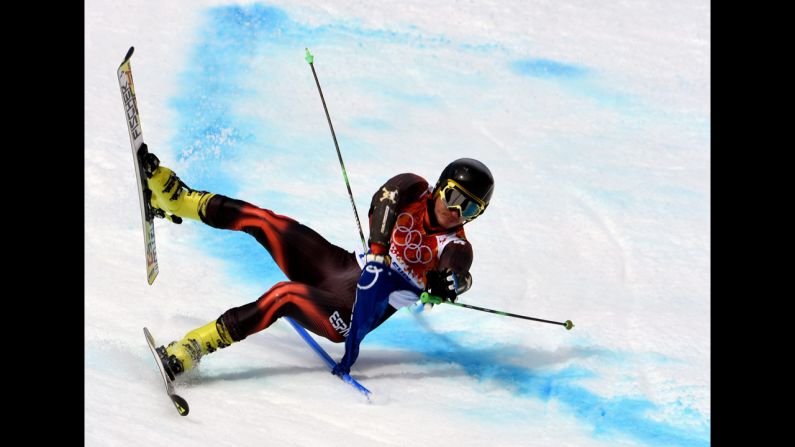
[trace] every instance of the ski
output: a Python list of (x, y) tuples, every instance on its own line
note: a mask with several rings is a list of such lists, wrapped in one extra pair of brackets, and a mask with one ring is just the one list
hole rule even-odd
[[(312, 337), (308, 334), (304, 328), (299, 325), (292, 319), (288, 317), (283, 317), (289, 322), (302, 338), (321, 358), (329, 367), (332, 371), (336, 365), (336, 363), (326, 351), (322, 349)], [(371, 391), (364, 387), (348, 374), (346, 374), (337, 376), (342, 380), (352, 386), (358, 391), (364, 395), (366, 399), (370, 402)]]
[(148, 204), (152, 193), (148, 188), (146, 179), (157, 167), (156, 157), (147, 157), (148, 153), (147, 147), (143, 140), (141, 125), (131, 70), (130, 59), (135, 48), (131, 46), (117, 72), (126, 119), (129, 136), (133, 154), (144, 237), (147, 275), (148, 282), (151, 286), (159, 272), (156, 253), (154, 227), (155, 210)]
[(189, 407), (185, 399), (175, 393), (173, 383), (166, 372), (159, 355), (157, 352), (155, 342), (151, 334), (145, 326), (143, 329), (147, 342), (155, 360), (165, 384), (166, 392), (174, 405), (181, 416), (187, 416), (189, 411)]

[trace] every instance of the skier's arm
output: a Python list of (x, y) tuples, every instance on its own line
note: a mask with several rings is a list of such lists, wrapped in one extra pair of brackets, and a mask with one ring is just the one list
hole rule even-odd
[(414, 201), (428, 188), (428, 183), (418, 175), (406, 173), (395, 176), (382, 185), (372, 198), (369, 213), (369, 221), (370, 233), (368, 242), (370, 251), (376, 255), (387, 255), (389, 248), (391, 234), (397, 219), (399, 209), (407, 203)]
[(397, 274), (390, 269), (389, 248), (392, 231), (397, 220), (398, 212), (407, 203), (417, 200), (428, 188), (428, 182), (414, 174), (399, 174), (386, 182), (373, 196), (369, 211), (370, 235), (369, 239), (370, 251), (366, 256), (366, 264), (358, 281), (356, 299), (352, 313), (350, 329), (345, 344), (345, 353), (331, 373), (338, 375), (347, 374), (358, 357), (360, 343), (367, 334), (381, 323), (390, 314), (394, 312), (394, 307), (390, 312), (389, 295), (394, 289), (395, 281), (389, 277)]
[(360, 345), (365, 336), (382, 322), (387, 315), (395, 312), (389, 310), (389, 295), (399, 287), (404, 285), (390, 267), (377, 260), (370, 260), (365, 266), (357, 284), (356, 298), (352, 312), (350, 329), (345, 342), (345, 352), (339, 363), (331, 370), (334, 375), (347, 375), (358, 357)]
[[(463, 239), (449, 244), (443, 249), (437, 269), (426, 273), (426, 291), (434, 297), (455, 301), (458, 295), (469, 290), (472, 284), (472, 278), (469, 272), (473, 258), (473, 254), (471, 244)], [(437, 304), (442, 300), (433, 300), (428, 302)]]
[(385, 184), (373, 198), (370, 217), (370, 236), (368, 241), (369, 247), (369, 251), (367, 261), (373, 259), (387, 264), (391, 263), (388, 256), (391, 233), (397, 219), (397, 211), (398, 201), (400, 197), (400, 190), (396, 185)]

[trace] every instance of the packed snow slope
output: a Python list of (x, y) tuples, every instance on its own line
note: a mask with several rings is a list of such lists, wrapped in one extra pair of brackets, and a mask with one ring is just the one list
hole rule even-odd
[[(408, 0), (372, 3), (352, 0), (112, 2), (88, 0), (85, 5), (85, 442), (92, 446), (254, 445), (339, 446), (408, 445), (704, 446), (710, 443), (710, 7), (708, 1), (626, 2), (489, 0), (478, 2)], [(465, 228), (474, 247), (473, 286), (460, 302), (558, 321), (573, 320), (574, 330), (443, 305), (416, 316), (404, 309), (367, 337), (352, 374), (375, 393), (371, 404), (332, 375), (285, 321), (206, 358), (177, 385), (192, 407), (189, 417), (180, 417), (168, 402), (141, 330), (146, 325), (163, 344), (237, 306), (253, 301), (284, 277), (262, 247), (245, 233), (215, 230), (198, 222), (155, 223), (160, 273), (152, 287), (146, 281), (141, 224), (131, 153), (115, 71), (130, 46), (136, 47), (132, 65), (145, 142), (191, 187), (239, 198), (297, 219), (349, 251), (361, 245), (331, 136), (304, 49), (311, 49), (363, 223), (370, 198), (380, 184), (397, 173), (414, 172), (434, 183), (445, 164), (459, 157), (475, 157), (490, 166), (497, 183), (488, 212)], [(337, 359), (344, 347), (315, 337)]]

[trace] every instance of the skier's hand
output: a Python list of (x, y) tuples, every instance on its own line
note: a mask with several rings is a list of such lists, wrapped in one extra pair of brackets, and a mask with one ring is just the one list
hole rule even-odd
[(332, 374), (341, 377), (346, 374), (350, 374), (350, 369), (345, 367), (340, 363), (337, 363), (333, 369), (331, 371)]
[(442, 300), (448, 300), (454, 303), (457, 298), (458, 282), (457, 275), (450, 268), (443, 271), (428, 271), (426, 274), (426, 292), (429, 297), (440, 299), (439, 302), (428, 301), (434, 304), (440, 304)]
[(376, 262), (381, 263), (387, 266), (391, 266), (391, 258), (388, 253), (388, 249), (382, 245), (374, 243), (372, 243), (370, 250), (366, 253), (365, 258), (365, 263)]
[(368, 252), (365, 256), (365, 263), (376, 262), (381, 263), (387, 266), (391, 266), (391, 257), (387, 254), (383, 255), (379, 255)]

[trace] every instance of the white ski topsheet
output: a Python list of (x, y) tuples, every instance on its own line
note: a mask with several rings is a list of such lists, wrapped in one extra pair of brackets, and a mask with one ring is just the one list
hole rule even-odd
[[(708, 2), (623, 3), (502, 1), (479, 3), (405, 1), (365, 7), (351, 0), (256, 3), (146, 1), (119, 14), (118, 5), (92, 0), (86, 3), (85, 317), (86, 445), (138, 445), (126, 433), (139, 433), (150, 443), (245, 445), (264, 442), (281, 445), (707, 445), (710, 425), (710, 169), (710, 11)], [(135, 88), (150, 150), (192, 187), (240, 198), (300, 220), (336, 244), (352, 250), (359, 242), (331, 138), (304, 49), (311, 49), (358, 206), (363, 214), (376, 187), (395, 173), (414, 172), (433, 181), (447, 162), (464, 155), (485, 161), (496, 177), (495, 195), (487, 213), (466, 228), (474, 249), (473, 286), (461, 302), (576, 324), (573, 330), (439, 305), (420, 322), (403, 310), (366, 339), (352, 374), (374, 393), (371, 405), (331, 375), (285, 321), (202, 360), (201, 367), (176, 385), (191, 405), (191, 415), (180, 419), (165, 399), (139, 328), (149, 326), (164, 344), (217, 317), (229, 308), (253, 301), (283, 277), (253, 238), (241, 233), (217, 231), (194, 221), (176, 225), (157, 220), (160, 277), (152, 287), (141, 278), (140, 219), (130, 165), (129, 143), (113, 72), (128, 48), (134, 45)], [(113, 392), (124, 405), (110, 408), (103, 397)], [(319, 340), (338, 359), (343, 347)]]

